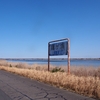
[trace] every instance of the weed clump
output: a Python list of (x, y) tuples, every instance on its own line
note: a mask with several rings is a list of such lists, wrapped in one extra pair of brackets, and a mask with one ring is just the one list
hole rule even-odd
[(11, 67), (12, 67), (11, 63), (10, 66)]
[(52, 73), (57, 72), (66, 72), (60, 68), (56, 67), (51, 70)]

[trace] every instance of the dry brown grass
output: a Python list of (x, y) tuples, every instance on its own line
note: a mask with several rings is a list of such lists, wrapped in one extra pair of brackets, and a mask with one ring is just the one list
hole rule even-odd
[(58, 87), (66, 89), (72, 91), (76, 92), (80, 94), (96, 98), (100, 99), (100, 68), (96, 68), (96, 69), (93, 67), (88, 68), (80, 67), (82, 68), (78, 67), (71, 67), (71, 75), (67, 75), (67, 73), (65, 72), (61, 73), (63, 72), (52, 73), (47, 71), (47, 65), (34, 65), (34, 66), (32, 65), (28, 68), (24, 66), (22, 68), (20, 64), (20, 69), (18, 65), (16, 68), (16, 65), (12, 66), (12, 67), (8, 64), (7, 66), (1, 65), (0, 68), (1, 70), (5, 70), (11, 72), (27, 77), (31, 79), (36, 79), (36, 80), (44, 82)]

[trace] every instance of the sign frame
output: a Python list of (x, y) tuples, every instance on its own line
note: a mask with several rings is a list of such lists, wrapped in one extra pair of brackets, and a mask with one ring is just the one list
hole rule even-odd
[[(68, 61), (67, 67), (68, 65), (68, 74), (70, 74), (70, 40), (67, 38), (63, 38), (65, 39), (56, 40), (48, 42), (48, 71), (50, 71), (50, 44), (53, 43), (57, 42), (55, 43), (59, 42), (58, 43), (60, 42), (67, 41), (68, 43), (67, 47), (68, 45), (67, 49), (68, 47), (67, 53), (68, 57), (67, 61)], [(56, 56), (55, 54), (54, 56)]]

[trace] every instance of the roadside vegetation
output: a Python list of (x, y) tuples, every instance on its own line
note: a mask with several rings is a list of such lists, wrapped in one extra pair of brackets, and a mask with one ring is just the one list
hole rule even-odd
[(47, 83), (60, 88), (67, 89), (67, 90), (75, 92), (80, 94), (83, 95), (95, 98), (100, 100), (100, 67), (86, 67), (82, 66), (84, 67), (71, 66), (71, 73), (69, 76), (67, 73), (67, 67), (61, 66), (60, 67), (54, 66), (50, 66), (50, 72), (47, 71), (47, 65), (42, 65), (36, 64), (30, 65), (23, 63), (11, 63), (4, 61), (1, 60), (0, 63), (0, 70), (4, 70), (21, 75), (27, 77), (31, 79), (34, 79), (42, 82)]

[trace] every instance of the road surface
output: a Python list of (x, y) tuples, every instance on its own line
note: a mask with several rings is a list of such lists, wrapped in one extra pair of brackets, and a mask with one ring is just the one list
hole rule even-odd
[(65, 90), (60, 89), (46, 84), (33, 80), (17, 75), (12, 73), (1, 70), (0, 71), (0, 100), (96, 100), (88, 97), (87, 97), (79, 95), (75, 93), (69, 92)]

